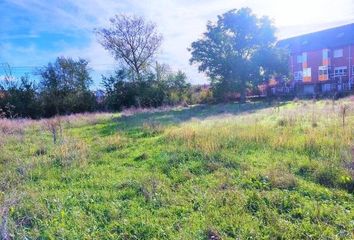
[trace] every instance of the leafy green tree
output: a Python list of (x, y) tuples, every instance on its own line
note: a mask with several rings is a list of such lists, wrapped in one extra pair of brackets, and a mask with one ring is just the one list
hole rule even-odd
[(106, 94), (106, 103), (108, 108), (112, 110), (120, 110), (125, 107), (157, 107), (163, 105), (173, 105), (188, 101), (190, 93), (190, 85), (186, 81), (186, 76), (183, 72), (179, 71), (176, 73), (170, 70), (170, 68), (166, 65), (161, 65), (157, 63), (155, 67), (143, 72), (140, 81), (135, 81), (131, 79), (132, 73), (129, 69), (124, 68), (116, 71), (115, 75), (107, 77), (103, 77), (103, 84)]
[(168, 76), (167, 81), (169, 91), (168, 92), (168, 96), (169, 104), (174, 105), (174, 104), (183, 103), (189, 102), (189, 101), (191, 97), (191, 84), (190, 84), (186, 81), (187, 77), (185, 73), (179, 70), (175, 73), (170, 73)]
[(138, 93), (137, 84), (129, 81), (130, 77), (130, 71), (124, 68), (116, 71), (115, 74), (107, 77), (103, 75), (102, 84), (105, 89), (105, 103), (106, 107), (110, 110), (120, 110), (124, 107), (130, 107), (136, 105), (135, 101), (136, 101), (135, 97)]
[(5, 117), (14, 118), (12, 117), (33, 118), (39, 118), (41, 115), (40, 103), (38, 97), (37, 88), (33, 80), (32, 82), (27, 74), (18, 80), (14, 79), (12, 81), (8, 81), (0, 86), (0, 107), (1, 111)]
[(39, 85), (41, 100), (44, 112), (44, 116), (48, 117), (59, 114), (66, 114), (90, 111), (94, 111), (95, 99), (93, 94), (89, 88), (92, 83), (92, 80), (89, 74), (88, 61), (83, 59), (80, 59), (76, 61), (70, 58), (59, 57), (54, 63), (50, 63), (46, 66), (38, 70), (38, 74), (42, 77)]
[(190, 60), (191, 64), (195, 63), (199, 64), (199, 71), (205, 72), (211, 79), (215, 97), (224, 98), (229, 95), (236, 93), (240, 94), (241, 100), (245, 100), (247, 89), (256, 86), (260, 82), (266, 79), (269, 75), (284, 71), (287, 63), (284, 59), (284, 54), (275, 48), (275, 43), (276, 39), (275, 34), (275, 28), (269, 18), (265, 17), (258, 18), (249, 8), (240, 8), (242, 9), (229, 11), (218, 17), (217, 23), (208, 22), (207, 27), (207, 32), (205, 32), (203, 38), (193, 42), (190, 49), (192, 56)]

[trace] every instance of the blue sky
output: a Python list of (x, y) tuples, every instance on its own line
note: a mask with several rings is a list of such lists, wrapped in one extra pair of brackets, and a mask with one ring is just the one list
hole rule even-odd
[[(99, 86), (100, 75), (110, 73), (117, 64), (111, 56), (99, 45), (93, 32), (94, 27), (107, 26), (109, 18), (118, 13), (141, 15), (148, 19), (157, 23), (159, 31), (164, 35), (164, 41), (159, 56), (159, 60), (170, 65), (175, 70), (180, 69), (186, 72), (191, 83), (205, 83), (206, 79), (203, 74), (197, 73), (197, 66), (190, 66), (188, 60), (190, 56), (187, 50), (191, 42), (201, 37), (208, 20), (215, 20), (217, 15), (234, 8), (251, 7), (256, 14), (269, 16), (274, 22), (278, 29), (277, 36), (283, 38), (348, 23), (354, 22), (354, 0), (299, 0), (295, 1), (279, 0), (45, 0), (0, 0), (0, 63), (9, 63), (13, 68), (14, 75), (18, 76), (27, 72), (32, 73), (35, 67), (44, 65), (58, 56), (66, 56), (76, 58), (80, 56), (89, 60), (96, 86)], [(0, 78), (3, 73), (0, 68)]]

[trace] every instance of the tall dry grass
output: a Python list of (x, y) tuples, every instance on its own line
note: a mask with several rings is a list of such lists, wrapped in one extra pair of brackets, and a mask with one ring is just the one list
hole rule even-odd
[(112, 135), (107, 137), (107, 138), (102, 139), (101, 142), (99, 142), (100, 145), (105, 146), (105, 150), (108, 152), (112, 152), (120, 149), (127, 145), (127, 144), (129, 140), (118, 133), (116, 133)]
[[(287, 154), (293, 153), (305, 159), (309, 158), (310, 162), (288, 162), (293, 166), (301, 168), (315, 168), (310, 177), (321, 184), (331, 187), (339, 186), (352, 191), (354, 184), (354, 178), (352, 168), (354, 164), (354, 158), (352, 151), (354, 147), (354, 109), (347, 106), (343, 122), (343, 107), (346, 103), (326, 104), (322, 102), (300, 102), (283, 108), (262, 110), (257, 113), (249, 114), (242, 116), (231, 116), (215, 117), (204, 120), (196, 120), (166, 129), (164, 135), (166, 140), (190, 151), (197, 151), (207, 156), (213, 156), (222, 152), (229, 152), (242, 153), (252, 151), (260, 153), (265, 152), (277, 154), (283, 152)], [(296, 186), (296, 182), (292, 172), (280, 170), (275, 166), (270, 166), (274, 170), (268, 170), (268, 174), (273, 185), (282, 188), (286, 186)], [(272, 159), (266, 159), (270, 157), (265, 155), (265, 159), (258, 159), (264, 163), (272, 163)], [(285, 183), (283, 187), (281, 181)]]
[(19, 135), (24, 133), (24, 129), (30, 126), (33, 126), (37, 121), (26, 119), (10, 119), (0, 118), (0, 133), (2, 133), (4, 137), (4, 135)]
[(74, 114), (66, 116), (57, 116), (52, 118), (46, 119), (37, 120), (27, 119), (10, 119), (0, 118), (0, 131), (3, 135), (1, 136), (8, 135), (20, 135), (25, 133), (25, 129), (32, 128), (41, 130), (50, 128), (48, 126), (55, 122), (60, 122), (63, 126), (68, 127), (83, 125), (93, 125), (101, 122), (108, 119), (111, 119), (113, 115), (110, 113), (83, 113), (79, 114)]
[(88, 145), (84, 142), (77, 139), (69, 138), (67, 138), (54, 148), (53, 155), (53, 163), (58, 166), (65, 168), (72, 167), (80, 167), (85, 165), (88, 161), (89, 150)]
[(344, 127), (342, 124), (341, 105), (339, 105), (334, 112), (325, 106), (319, 106), (316, 110), (303, 108), (301, 105), (290, 109), (283, 109), (278, 113), (271, 112), (271, 110), (266, 110), (258, 114), (255, 114), (241, 118), (238, 116), (232, 116), (221, 118), (214, 118), (201, 121), (194, 121), (183, 124), (181, 126), (169, 128), (166, 132), (166, 139), (173, 141), (177, 141), (191, 148), (195, 148), (208, 153), (218, 151), (225, 147), (236, 146), (240, 143), (262, 144), (275, 149), (280, 149), (285, 148), (300, 151), (304, 150), (330, 153), (329, 157), (337, 155), (344, 149), (352, 149), (354, 137), (353, 133), (354, 129), (354, 112), (347, 110), (346, 115), (347, 123)]
[(170, 111), (177, 108), (183, 108), (186, 106), (171, 106), (165, 105), (167, 106), (162, 106), (155, 108), (146, 108), (132, 107), (123, 109), (122, 114), (124, 116), (130, 116), (141, 113), (150, 113), (165, 112)]

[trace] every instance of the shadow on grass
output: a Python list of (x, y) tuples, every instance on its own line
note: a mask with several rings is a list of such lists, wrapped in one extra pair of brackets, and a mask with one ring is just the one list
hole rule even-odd
[(248, 102), (243, 104), (239, 103), (233, 103), (209, 105), (201, 105), (193, 106), (186, 108), (178, 108), (166, 111), (156, 112), (149, 112), (139, 113), (129, 116), (123, 116), (114, 118), (112, 124), (108, 124), (103, 128), (101, 130), (101, 135), (106, 136), (111, 134), (118, 130), (126, 131), (131, 133), (138, 132), (145, 122), (151, 122), (158, 123), (163, 126), (167, 126), (171, 125), (178, 124), (188, 121), (194, 118), (203, 120), (207, 118), (225, 114), (238, 115), (246, 113), (252, 113), (262, 109), (270, 108), (275, 107), (270, 104), (266, 102)]

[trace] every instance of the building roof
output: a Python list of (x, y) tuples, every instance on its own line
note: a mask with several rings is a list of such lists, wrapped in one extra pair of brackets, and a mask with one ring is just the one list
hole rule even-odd
[(324, 30), (289, 38), (288, 39), (280, 40), (277, 45), (280, 47), (288, 48), (291, 52), (298, 52), (314, 50), (326, 48), (330, 48), (342, 46), (347, 45), (354, 44), (354, 23), (344, 25)]

